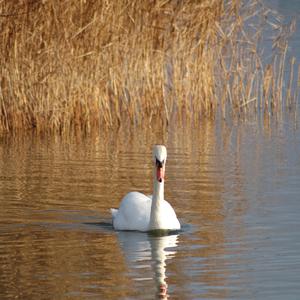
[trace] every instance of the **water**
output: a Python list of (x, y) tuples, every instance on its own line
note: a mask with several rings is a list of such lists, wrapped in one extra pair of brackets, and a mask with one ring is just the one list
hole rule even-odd
[[(49, 137), (37, 137), (33, 132), (19, 137), (0, 137), (0, 299), (153, 299), (157, 298), (184, 299), (300, 299), (300, 132), (297, 112), (276, 120), (263, 119), (239, 122), (204, 122), (196, 126), (173, 124), (169, 127), (137, 128), (132, 131), (126, 128), (95, 134), (86, 138), (74, 136), (69, 138)], [(175, 209), (182, 225), (182, 232), (168, 236), (158, 237), (136, 232), (115, 232), (111, 225), (109, 208), (118, 206), (121, 199), (128, 191), (136, 190), (151, 194), (152, 184), (151, 146), (156, 143), (166, 143), (168, 150), (166, 189), (166, 197)], [(300, 9), (298, 1), (285, 2), (269, 0), (285, 15), (299, 15)], [(298, 30), (291, 44), (290, 54), (299, 55), (296, 50), (300, 39)]]
[[(195, 127), (189, 126), (177, 126), (166, 128), (126, 130), (104, 133), (86, 138), (61, 139), (56, 137), (38, 137), (30, 134), (13, 138), (2, 138), (0, 146), (0, 299), (153, 299), (164, 293), (175, 299), (298, 299), (300, 292), (299, 280), (300, 276), (300, 147), (299, 122), (291, 117), (285, 122), (267, 120), (227, 124), (207, 122)], [(183, 227), (183, 231), (175, 235), (156, 237), (142, 233), (116, 232), (112, 229), (109, 208), (118, 206), (121, 198), (131, 189), (151, 193), (152, 183), (151, 146), (156, 142), (165, 142), (168, 148), (166, 197), (175, 209)], [(161, 287), (167, 285), (167, 292)]]

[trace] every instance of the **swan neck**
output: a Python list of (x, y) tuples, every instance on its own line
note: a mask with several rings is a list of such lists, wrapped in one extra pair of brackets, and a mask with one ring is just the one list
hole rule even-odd
[(161, 219), (161, 215), (162, 211), (161, 210), (161, 204), (164, 198), (164, 183), (163, 179), (162, 182), (157, 181), (155, 177), (154, 178), (154, 189), (152, 199), (150, 218), (149, 230), (157, 230), (162, 228), (162, 224), (160, 223), (164, 220)]
[(156, 205), (160, 203), (164, 198), (164, 181), (160, 182), (158, 182), (155, 178), (154, 180), (154, 187), (153, 200), (152, 204), (156, 204)]

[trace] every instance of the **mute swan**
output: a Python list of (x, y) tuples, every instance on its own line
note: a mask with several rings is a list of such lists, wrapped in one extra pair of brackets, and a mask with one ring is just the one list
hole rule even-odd
[(153, 196), (148, 197), (141, 193), (137, 192), (129, 192), (122, 200), (119, 209), (111, 209), (114, 230), (133, 230), (145, 232), (147, 231), (164, 230), (180, 230), (180, 224), (172, 207), (168, 202), (164, 200), (164, 178), (167, 155), (166, 147), (162, 145), (155, 145), (153, 149), (154, 175), (154, 189)]

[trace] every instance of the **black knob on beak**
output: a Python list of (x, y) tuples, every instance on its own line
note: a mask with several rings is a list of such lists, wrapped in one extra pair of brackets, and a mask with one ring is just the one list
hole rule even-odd
[(164, 161), (160, 162), (162, 161), (159, 161), (156, 157), (156, 165), (158, 168), (162, 168), (164, 163)]

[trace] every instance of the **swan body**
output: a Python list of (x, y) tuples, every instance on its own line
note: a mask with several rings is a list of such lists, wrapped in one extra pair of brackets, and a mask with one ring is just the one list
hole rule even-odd
[(154, 148), (153, 155), (155, 164), (154, 173), (154, 191), (153, 196), (147, 196), (139, 192), (129, 192), (122, 200), (119, 209), (111, 209), (114, 230), (135, 230), (143, 232), (157, 230), (180, 230), (180, 224), (172, 207), (164, 198), (164, 176), (166, 157), (166, 148), (161, 145), (156, 145)]
[[(129, 192), (122, 200), (119, 209), (111, 209), (113, 220), (113, 225), (115, 229), (120, 230), (136, 230), (145, 232), (150, 230), (149, 229), (152, 201), (152, 196), (147, 196), (139, 192)], [(180, 230), (180, 224), (177, 218), (174, 210), (170, 204), (165, 200), (163, 200), (160, 205), (161, 205), (160, 218), (160, 229)]]

